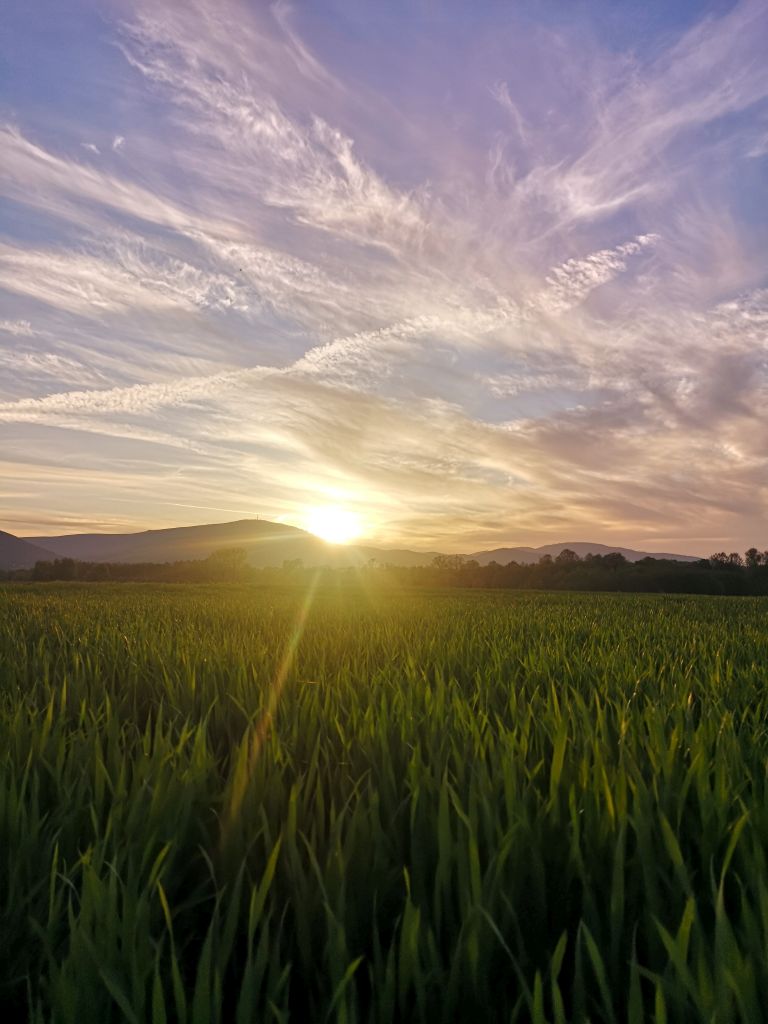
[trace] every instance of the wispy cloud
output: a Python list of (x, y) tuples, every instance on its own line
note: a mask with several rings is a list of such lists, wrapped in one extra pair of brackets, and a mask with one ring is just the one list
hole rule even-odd
[(637, 254), (658, 240), (658, 236), (651, 234), (641, 236), (614, 249), (595, 252), (582, 259), (572, 259), (560, 266), (555, 268), (547, 278), (548, 287), (541, 300), (547, 310), (554, 313), (562, 313), (578, 304), (596, 288), (614, 279), (616, 275), (626, 269), (628, 258)]
[(109, 251), (84, 252), (53, 250), (37, 250), (0, 244), (0, 287), (85, 317), (100, 317), (106, 312), (136, 313), (144, 309), (247, 309), (247, 303), (237, 282), (223, 275), (206, 274), (180, 260), (153, 261), (152, 256), (128, 245), (115, 246)]
[(20, 336), (29, 337), (33, 336), (35, 332), (31, 324), (28, 320), (0, 320), (0, 331), (15, 336)]
[(26, 350), (6, 351), (0, 349), (0, 366), (13, 373), (22, 379), (55, 381), (57, 386), (65, 385), (88, 386), (96, 388), (104, 384), (105, 378), (102, 374), (85, 366), (79, 361), (47, 351), (39, 352)]
[[(416, 243), (425, 227), (420, 205), (410, 196), (389, 186), (355, 154), (353, 140), (315, 114), (306, 115), (300, 120), (289, 115), (272, 95), (249, 88), (247, 74), (256, 70), (251, 59), (244, 68), (240, 48), (222, 47), (191, 34), (176, 18), (157, 18), (155, 11), (124, 27), (126, 42), (124, 51), (131, 64), (149, 80), (164, 88), (181, 109), (192, 113), (187, 126), (224, 146), (232, 173), (247, 175), (250, 186), (266, 204), (289, 209), (298, 221), (371, 245), (396, 248), (405, 240)], [(299, 65), (306, 70), (306, 52), (302, 51)]]

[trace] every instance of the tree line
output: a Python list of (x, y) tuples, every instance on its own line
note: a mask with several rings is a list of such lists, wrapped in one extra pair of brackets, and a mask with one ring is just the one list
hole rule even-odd
[(566, 548), (556, 556), (544, 555), (535, 563), (520, 563), (513, 561), (504, 565), (494, 562), (481, 566), (476, 561), (463, 559), (459, 556), (437, 556), (430, 567), (436, 585), (492, 588), (679, 593), (703, 594), (768, 595), (768, 552), (751, 548), (744, 554), (719, 552), (708, 558), (687, 562), (649, 557), (630, 562), (619, 552), (581, 556)]
[(7, 570), (0, 572), (0, 579), (9, 580), (43, 582), (63, 581), (116, 582), (167, 582), (192, 583), (246, 581), (252, 571), (247, 564), (247, 553), (241, 548), (224, 548), (216, 551), (205, 559), (181, 561), (166, 563), (116, 563), (83, 561), (67, 557), (46, 561), (39, 561), (30, 569)]
[(429, 565), (406, 567), (371, 562), (357, 568), (306, 568), (300, 560), (285, 561), (281, 567), (259, 569), (248, 566), (246, 550), (238, 548), (221, 549), (202, 560), (167, 563), (109, 563), (80, 561), (68, 558), (37, 562), (33, 568), (1, 571), (0, 580), (45, 582), (62, 581), (200, 583), (247, 583), (259, 585), (307, 585), (313, 581), (342, 585), (361, 581), (373, 585), (423, 588), (444, 587), (491, 588), (750, 595), (768, 595), (768, 552), (752, 547), (742, 554), (719, 552), (706, 559), (688, 562), (648, 557), (631, 563), (621, 553), (589, 554), (583, 557), (566, 548), (556, 556), (544, 555), (535, 563), (482, 564), (456, 555), (438, 555)]

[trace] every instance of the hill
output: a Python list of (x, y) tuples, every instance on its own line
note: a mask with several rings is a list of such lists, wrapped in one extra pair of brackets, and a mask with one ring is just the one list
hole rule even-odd
[[(372, 559), (381, 564), (412, 566), (429, 564), (438, 552), (375, 547), (370, 545), (331, 545), (298, 528), (265, 520), (247, 520), (234, 522), (162, 529), (125, 534), (83, 534), (27, 538), (26, 543), (38, 545), (58, 557), (68, 557), (84, 561), (133, 563), (146, 562), (170, 562), (205, 559), (215, 551), (225, 547), (245, 548), (249, 564), (255, 567), (280, 566), (285, 561), (300, 559), (306, 566), (321, 565), (343, 566), (364, 564)], [(695, 562), (692, 556), (646, 552), (589, 542), (570, 542), (537, 547), (507, 547), (473, 553), (465, 556), (485, 565), (494, 560), (504, 565), (513, 560), (522, 563), (536, 562), (544, 554), (556, 555), (566, 547), (581, 555), (619, 551), (631, 562), (648, 556)]]
[(125, 534), (76, 534), (32, 539), (55, 553), (56, 557), (68, 557), (85, 561), (134, 563), (145, 562), (159, 563), (205, 559), (215, 551), (227, 547), (240, 547), (246, 550), (249, 563), (254, 566), (280, 565), (285, 560), (301, 558), (307, 564), (327, 560), (331, 553), (331, 546), (303, 531), (286, 525), (260, 520), (242, 520), (238, 522), (154, 530)]
[(285, 561), (300, 560), (306, 565), (361, 565), (372, 559), (406, 566), (428, 564), (437, 552), (422, 553), (399, 549), (390, 550), (367, 546), (329, 544), (302, 529), (264, 520), (241, 520), (236, 522), (154, 530), (125, 534), (84, 534), (29, 538), (35, 543), (43, 545), (57, 557), (67, 557), (84, 561), (133, 563), (146, 562), (160, 563), (203, 559), (225, 547), (239, 547), (246, 551), (249, 564), (255, 567), (280, 566)]
[(36, 562), (42, 560), (48, 560), (56, 556), (50, 551), (37, 546), (31, 542), (17, 537), (4, 531), (0, 531), (0, 569), (23, 569), (33, 567)]
[(699, 556), (694, 556), (670, 553), (641, 551), (617, 546), (611, 546), (593, 542), (568, 542), (545, 545), (538, 547), (507, 547), (477, 552), (466, 557), (476, 560), (482, 565), (495, 561), (503, 565), (513, 561), (523, 564), (530, 564), (536, 562), (544, 555), (555, 557), (563, 550), (570, 549), (582, 558), (587, 554), (606, 554), (619, 551), (630, 563), (648, 557), (686, 562), (694, 562), (699, 560)]

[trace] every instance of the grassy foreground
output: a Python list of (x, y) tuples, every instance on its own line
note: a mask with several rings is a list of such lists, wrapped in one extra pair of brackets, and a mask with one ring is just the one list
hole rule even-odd
[(74, 586), (5, 587), (0, 594), (0, 1003), (14, 1019), (63, 1022), (304, 1022), (605, 1021), (761, 1021), (768, 1002), (768, 600), (462, 592), (368, 595), (362, 591), (302, 593), (230, 587)]

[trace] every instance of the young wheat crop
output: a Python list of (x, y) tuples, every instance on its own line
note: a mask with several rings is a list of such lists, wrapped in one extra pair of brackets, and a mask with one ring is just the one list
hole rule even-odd
[(241, 587), (63, 585), (0, 589), (0, 1001), (12, 1019), (61, 1024), (257, 1022), (524, 1022), (760, 1021), (768, 1004), (768, 696), (768, 600), (497, 593), (370, 593), (352, 588), (304, 593)]

